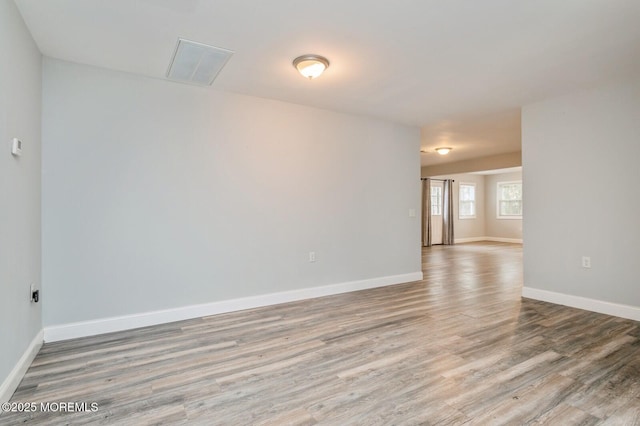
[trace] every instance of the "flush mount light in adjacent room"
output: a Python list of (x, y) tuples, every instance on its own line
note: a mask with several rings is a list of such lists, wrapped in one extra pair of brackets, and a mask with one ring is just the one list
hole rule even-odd
[(436, 152), (441, 155), (447, 155), (452, 149), (453, 148), (447, 147), (440, 147), (435, 149)]
[(300, 73), (300, 74), (309, 79), (314, 79), (320, 76), (329, 66), (329, 61), (325, 58), (321, 56), (317, 55), (303, 55), (298, 57), (293, 61), (293, 65)]
[(194, 84), (204, 86), (211, 85), (220, 71), (225, 65), (234, 52), (230, 50), (216, 47), (184, 39), (179, 39), (167, 73), (167, 78), (180, 82)]

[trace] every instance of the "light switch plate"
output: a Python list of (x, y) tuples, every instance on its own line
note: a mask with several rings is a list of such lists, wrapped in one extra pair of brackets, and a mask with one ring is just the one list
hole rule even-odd
[(22, 141), (17, 138), (13, 138), (12, 141), (12, 154), (15, 156), (21, 156), (22, 152)]

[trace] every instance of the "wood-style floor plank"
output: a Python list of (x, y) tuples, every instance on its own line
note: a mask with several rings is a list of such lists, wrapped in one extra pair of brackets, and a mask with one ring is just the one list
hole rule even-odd
[(640, 425), (640, 323), (522, 298), (522, 246), (502, 243), (472, 243), (453, 246), (438, 246), (423, 250), (423, 281), (344, 294), (44, 345), (13, 397), (12, 402), (98, 402), (98, 412), (54, 413), (0, 413), (0, 424), (58, 425), (63, 424), (129, 425), (150, 424), (254, 425), (400, 425), (437, 424)]

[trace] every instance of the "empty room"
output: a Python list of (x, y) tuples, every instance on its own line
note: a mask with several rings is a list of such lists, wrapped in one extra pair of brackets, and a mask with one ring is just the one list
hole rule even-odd
[(374, 425), (462, 424), (640, 425), (640, 275), (634, 267), (640, 254), (640, 200), (632, 187), (640, 178), (640, 2), (633, 0), (451, 1), (65, 0), (0, 0), (0, 299), (0, 424)]

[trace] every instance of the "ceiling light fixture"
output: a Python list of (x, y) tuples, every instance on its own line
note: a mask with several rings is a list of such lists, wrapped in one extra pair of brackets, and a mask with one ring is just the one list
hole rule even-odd
[(300, 74), (309, 79), (314, 79), (318, 77), (323, 73), (325, 69), (329, 67), (329, 61), (325, 58), (321, 56), (308, 54), (300, 56), (293, 60), (293, 65), (300, 73)]
[(442, 155), (446, 155), (453, 149), (449, 147), (439, 147), (441, 148), (436, 148), (435, 150), (438, 154)]

